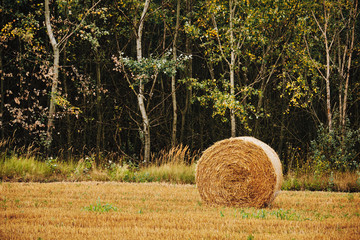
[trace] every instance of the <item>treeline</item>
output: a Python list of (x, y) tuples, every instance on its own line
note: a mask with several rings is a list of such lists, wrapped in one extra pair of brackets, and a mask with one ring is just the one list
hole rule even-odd
[(150, 162), (158, 151), (182, 144), (193, 150), (203, 150), (216, 141), (233, 136), (251, 135), (271, 145), (280, 155), (286, 170), (295, 167), (310, 165), (319, 170), (356, 169), (359, 163), (360, 93), (359, 63), (360, 57), (360, 29), (358, 0), (262, 0), (258, 1), (182, 0), (46, 0), (42, 1), (22, 0), (0, 0), (0, 68), (1, 82), (0, 131), (3, 151), (11, 152), (22, 147), (36, 149), (45, 157), (56, 156), (66, 159), (78, 156), (91, 156), (100, 164), (106, 159), (125, 159), (136, 163)]

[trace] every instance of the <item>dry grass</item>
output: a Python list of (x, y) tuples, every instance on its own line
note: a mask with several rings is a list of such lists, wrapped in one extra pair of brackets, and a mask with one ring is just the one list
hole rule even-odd
[[(0, 183), (0, 239), (152, 239), (248, 239), (254, 237), (254, 239), (357, 239), (360, 234), (360, 193), (297, 192), (282, 192), (274, 201), (271, 207), (259, 210), (254, 208), (211, 207), (203, 203), (194, 185), (176, 185), (153, 183), (121, 183), (84, 182), (80, 183)], [(100, 210), (90, 210), (97, 204), (101, 206)], [(101, 211), (105, 207), (110, 211)]]
[(154, 181), (161, 182), (176, 183), (187, 184), (191, 184), (195, 183), (195, 170), (196, 162), (198, 155), (198, 151), (190, 152), (189, 147), (187, 146), (179, 145), (166, 150), (160, 151), (159, 153), (152, 156), (152, 164), (143, 165), (138, 172), (138, 175), (143, 176), (149, 180)]
[(189, 148), (189, 146), (184, 146), (181, 144), (167, 150), (165, 149), (156, 154), (152, 154), (152, 163), (151, 165), (159, 166), (167, 164), (186, 164), (190, 165), (194, 164), (198, 157), (198, 151), (191, 152)]
[(144, 176), (152, 181), (163, 182), (183, 184), (192, 184), (195, 182), (195, 178), (194, 174), (195, 170), (195, 164), (187, 165), (189, 164), (181, 163), (166, 163), (159, 166), (153, 165), (148, 166), (141, 169), (137, 175)]

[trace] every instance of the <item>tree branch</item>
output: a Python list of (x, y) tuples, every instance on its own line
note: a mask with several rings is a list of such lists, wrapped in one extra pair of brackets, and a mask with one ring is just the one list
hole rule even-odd
[[(98, 0), (90, 9), (88, 9), (81, 21), (70, 34), (65, 35), (59, 42), (58, 44), (59, 46), (61, 45), (69, 39), (74, 33), (78, 31), (83, 24), (83, 23), (88, 15), (90, 14), (90, 11), (94, 9), (102, 0)], [(61, 51), (63, 50), (62, 48)]]

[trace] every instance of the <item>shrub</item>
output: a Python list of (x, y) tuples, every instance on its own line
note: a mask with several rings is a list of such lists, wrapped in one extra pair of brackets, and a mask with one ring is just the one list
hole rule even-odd
[(339, 170), (344, 171), (349, 170), (353, 170), (358, 169), (359, 165), (356, 160), (356, 151), (355, 147), (356, 143), (360, 140), (360, 130), (353, 131), (349, 126), (349, 122), (347, 119), (345, 127), (341, 128), (337, 114), (334, 118), (333, 130), (329, 131), (328, 127), (325, 127), (322, 123), (318, 128), (317, 134), (317, 138), (311, 142), (311, 156), (313, 161), (315, 165), (315, 171), (320, 172), (327, 172), (333, 170)]

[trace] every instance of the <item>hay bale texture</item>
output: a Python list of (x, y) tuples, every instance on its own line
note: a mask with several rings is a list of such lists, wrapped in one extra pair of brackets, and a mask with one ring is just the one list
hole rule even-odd
[(224, 140), (217, 142), (206, 150), (199, 160), (196, 169), (196, 184), (201, 197), (205, 202), (214, 205), (220, 205), (242, 207), (264, 207), (272, 202), (280, 190), (282, 182), (282, 167), (278, 156), (272, 148), (258, 139), (251, 137), (238, 137)]

